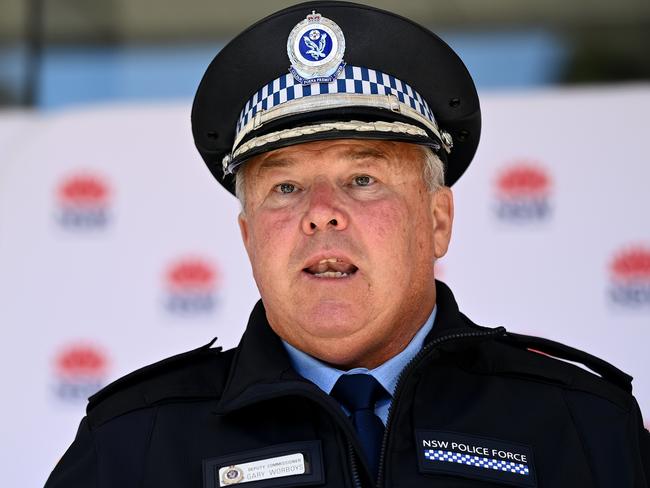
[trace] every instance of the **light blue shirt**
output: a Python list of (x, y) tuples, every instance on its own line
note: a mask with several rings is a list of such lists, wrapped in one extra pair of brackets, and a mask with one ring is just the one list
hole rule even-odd
[(422, 349), (426, 337), (432, 328), (438, 306), (435, 306), (430, 316), (409, 343), (404, 350), (381, 365), (371, 370), (364, 368), (355, 368), (348, 371), (339, 370), (297, 349), (284, 341), (282, 341), (293, 367), (300, 375), (309, 380), (329, 395), (340, 376), (346, 374), (370, 374), (381, 384), (390, 395), (390, 397), (377, 402), (375, 409), (376, 414), (386, 424), (390, 405), (397, 385), (397, 381), (400, 373), (413, 357)]

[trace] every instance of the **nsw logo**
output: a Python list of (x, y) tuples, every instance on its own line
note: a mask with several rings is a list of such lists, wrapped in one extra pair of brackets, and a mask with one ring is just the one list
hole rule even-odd
[(103, 177), (89, 173), (80, 173), (66, 178), (60, 185), (57, 192), (58, 206), (57, 220), (63, 228), (71, 230), (88, 230), (104, 228), (109, 220), (109, 210), (110, 191), (108, 185)]
[(198, 315), (212, 312), (215, 308), (217, 303), (217, 289), (220, 282), (220, 274), (216, 266), (211, 262), (202, 258), (193, 257), (181, 259), (173, 263), (166, 272), (165, 279), (167, 289), (166, 308), (171, 313), (181, 315)]
[(67, 402), (83, 402), (103, 387), (106, 383), (108, 361), (106, 355), (100, 347), (90, 344), (71, 344), (62, 348), (55, 358), (54, 363), (54, 373), (56, 378), (55, 393), (58, 398)]
[(650, 307), (650, 245), (635, 245), (619, 251), (614, 257), (610, 264), (610, 284), (609, 293), (611, 301), (617, 305), (633, 308)]
[(504, 222), (523, 223), (538, 222), (546, 220), (551, 216), (550, 194), (551, 190), (551, 179), (546, 170), (537, 164), (525, 161), (510, 166), (501, 171), (496, 180), (496, 204), (495, 209), (497, 217)]

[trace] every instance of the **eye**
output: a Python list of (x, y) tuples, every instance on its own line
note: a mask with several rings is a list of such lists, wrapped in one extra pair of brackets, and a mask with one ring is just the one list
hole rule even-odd
[(280, 184), (279, 184), (274, 187), (274, 191), (284, 194), (290, 194), (294, 192), (295, 192), (296, 188), (294, 184), (288, 183), (282, 183)]
[(373, 177), (366, 175), (361, 175), (354, 177), (353, 181), (355, 186), (365, 187), (368, 186), (372, 185), (375, 181)]

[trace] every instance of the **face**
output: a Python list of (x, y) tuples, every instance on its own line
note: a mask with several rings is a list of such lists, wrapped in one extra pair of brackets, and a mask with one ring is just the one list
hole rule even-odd
[(407, 143), (363, 140), (337, 140), (313, 142), (280, 149), (262, 155), (248, 162), (245, 175), (246, 207), (239, 220), (243, 239), (271, 327), (283, 339), (308, 354), (340, 367), (375, 367), (402, 350), (431, 313), (435, 302), (433, 266), (435, 259), (445, 254), (450, 237), (453, 209), (451, 192), (446, 187), (432, 194), (422, 178), (424, 157), (421, 148)]

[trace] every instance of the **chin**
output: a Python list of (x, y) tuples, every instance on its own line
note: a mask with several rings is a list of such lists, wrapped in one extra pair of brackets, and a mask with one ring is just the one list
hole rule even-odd
[(326, 314), (317, 313), (308, 315), (304, 320), (302, 328), (306, 334), (319, 340), (326, 340), (330, 339), (341, 340), (345, 339), (354, 335), (359, 331), (360, 322), (349, 318), (349, 316), (341, 317), (338, 314), (330, 312)]
[(360, 327), (367, 319), (362, 318), (359, 307), (351, 303), (334, 300), (321, 300), (316, 303), (303, 305), (298, 313), (300, 320), (303, 324), (303, 329), (311, 336), (323, 339), (342, 339), (353, 335), (358, 332)]

